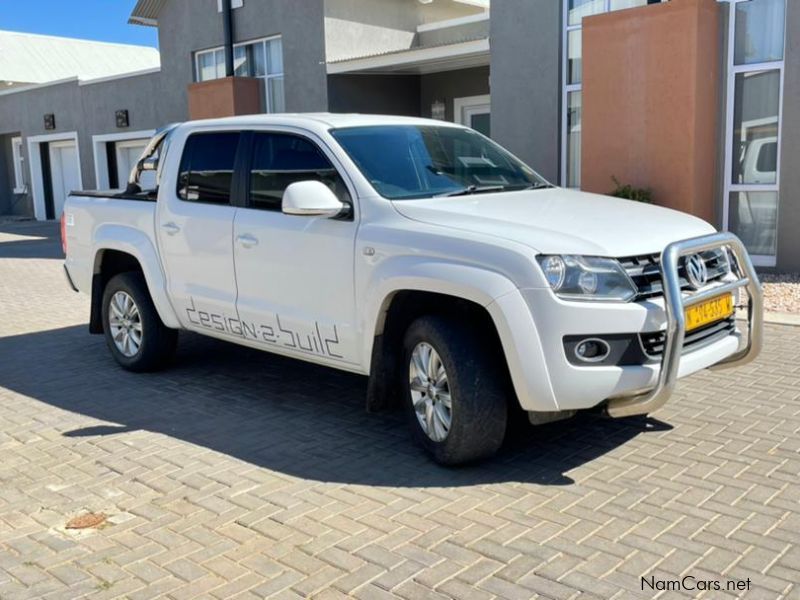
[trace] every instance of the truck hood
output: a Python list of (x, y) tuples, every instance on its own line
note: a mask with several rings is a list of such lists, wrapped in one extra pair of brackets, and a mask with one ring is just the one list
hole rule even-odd
[(678, 211), (632, 201), (560, 188), (546, 188), (540, 190), (396, 201), (392, 202), (398, 212), (409, 219), (462, 231), (489, 235), (521, 243), (543, 254), (577, 254), (618, 257), (658, 253), (671, 242), (713, 233), (715, 229), (703, 220)]

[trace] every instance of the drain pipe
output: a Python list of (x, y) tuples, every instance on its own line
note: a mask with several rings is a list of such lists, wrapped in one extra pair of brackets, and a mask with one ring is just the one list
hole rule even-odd
[(224, 34), (225, 68), (225, 77), (232, 77), (234, 73), (233, 40), (234, 38), (233, 25), (232, 4), (231, 0), (222, 0), (222, 7)]

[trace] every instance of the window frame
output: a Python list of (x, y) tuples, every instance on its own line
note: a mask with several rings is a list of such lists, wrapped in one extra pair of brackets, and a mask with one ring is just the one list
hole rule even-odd
[(271, 126), (267, 128), (248, 129), (242, 132), (247, 147), (243, 154), (240, 166), (241, 172), (239, 179), (240, 183), (241, 201), (240, 208), (262, 212), (283, 215), (282, 211), (253, 206), (251, 202), (250, 188), (251, 172), (254, 155), (256, 149), (255, 138), (257, 134), (289, 135), (303, 139), (313, 145), (331, 164), (343, 182), (350, 198), (350, 211), (334, 220), (347, 221), (354, 221), (357, 210), (357, 203), (354, 185), (347, 171), (329, 145), (322, 139), (306, 131), (286, 126)]
[[(199, 83), (219, 79), (224, 77), (225, 66), (224, 47), (220, 46), (203, 50), (195, 51), (195, 82)], [(215, 65), (215, 70), (216, 76), (211, 79), (201, 79), (200, 57), (209, 54), (214, 55)], [(221, 63), (216, 62), (216, 55), (219, 51), (223, 53), (223, 59)], [(220, 64), (222, 67), (222, 75), (219, 75)]]
[[(240, 129), (217, 129), (213, 130), (199, 130), (189, 133), (183, 143), (182, 151), (177, 164), (178, 170), (174, 190), (175, 197), (178, 201), (191, 205), (199, 205), (238, 208), (243, 207), (242, 186), (242, 164), (245, 157), (244, 155), (248, 147), (246, 137), (247, 132)], [(229, 199), (228, 204), (199, 200), (191, 200), (182, 197), (180, 193), (181, 173), (181, 166), (190, 140), (195, 137), (222, 134), (239, 134), (236, 152), (234, 158)]]
[(13, 167), (14, 173), (14, 183), (13, 194), (24, 194), (27, 190), (27, 185), (25, 177), (23, 146), (22, 136), (16, 136), (11, 138)]
[[(719, 0), (729, 4), (726, 58), (727, 81), (725, 82), (726, 98), (725, 131), (725, 148), (723, 177), (722, 228), (726, 231), (730, 231), (730, 219), (731, 197), (733, 193), (768, 192), (777, 194), (776, 219), (776, 245), (779, 231), (781, 196), (782, 144), (785, 86), (785, 69), (786, 57), (788, 2), (785, 3), (784, 18), (784, 37), (783, 56), (782, 60), (735, 65), (736, 33), (736, 9), (739, 4), (750, 0)], [(736, 80), (739, 75), (751, 73), (764, 73), (771, 71), (779, 71), (779, 80), (777, 126), (776, 178), (774, 184), (733, 183), (734, 154), (733, 150), (736, 91)], [(751, 255), (753, 265), (761, 267), (775, 267), (777, 263), (777, 246), (775, 255)]]
[[(238, 48), (259, 44), (261, 45), (266, 73), (262, 76), (254, 76), (255, 78), (263, 80), (265, 114), (274, 114), (271, 97), (269, 91), (270, 80), (279, 78), (283, 78), (285, 83), (285, 71), (282, 36), (281, 34), (273, 35), (244, 41), (233, 44), (234, 51)], [(281, 45), (281, 68), (280, 72), (270, 73), (267, 49), (268, 43), (275, 40), (279, 41)], [(199, 78), (200, 74), (199, 57), (204, 54), (223, 51), (223, 74), (214, 79), (218, 79), (224, 77), (224, 46), (216, 46), (214, 47), (195, 51), (195, 82), (202, 82)], [(285, 104), (285, 87), (284, 89), (284, 106)]]

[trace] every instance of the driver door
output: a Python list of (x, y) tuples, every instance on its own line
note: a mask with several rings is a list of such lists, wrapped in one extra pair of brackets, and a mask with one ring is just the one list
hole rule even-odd
[(248, 167), (246, 207), (238, 209), (234, 219), (233, 246), (236, 278), (238, 290), (237, 308), (245, 339), (271, 351), (351, 369), (360, 363), (355, 335), (354, 246), (357, 224), (351, 209), (349, 219), (285, 215), (281, 210), (283, 193), (290, 184), (298, 181), (317, 180), (329, 186), (341, 201), (353, 204), (348, 189), (331, 160), (313, 140), (293, 133), (259, 131), (252, 133), (251, 153)]

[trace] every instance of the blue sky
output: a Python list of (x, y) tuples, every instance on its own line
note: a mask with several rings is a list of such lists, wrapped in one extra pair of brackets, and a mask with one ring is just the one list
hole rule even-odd
[(153, 46), (157, 47), (157, 32), (155, 28), (130, 25), (126, 23), (136, 0), (0, 0), (0, 29), (113, 42)]

